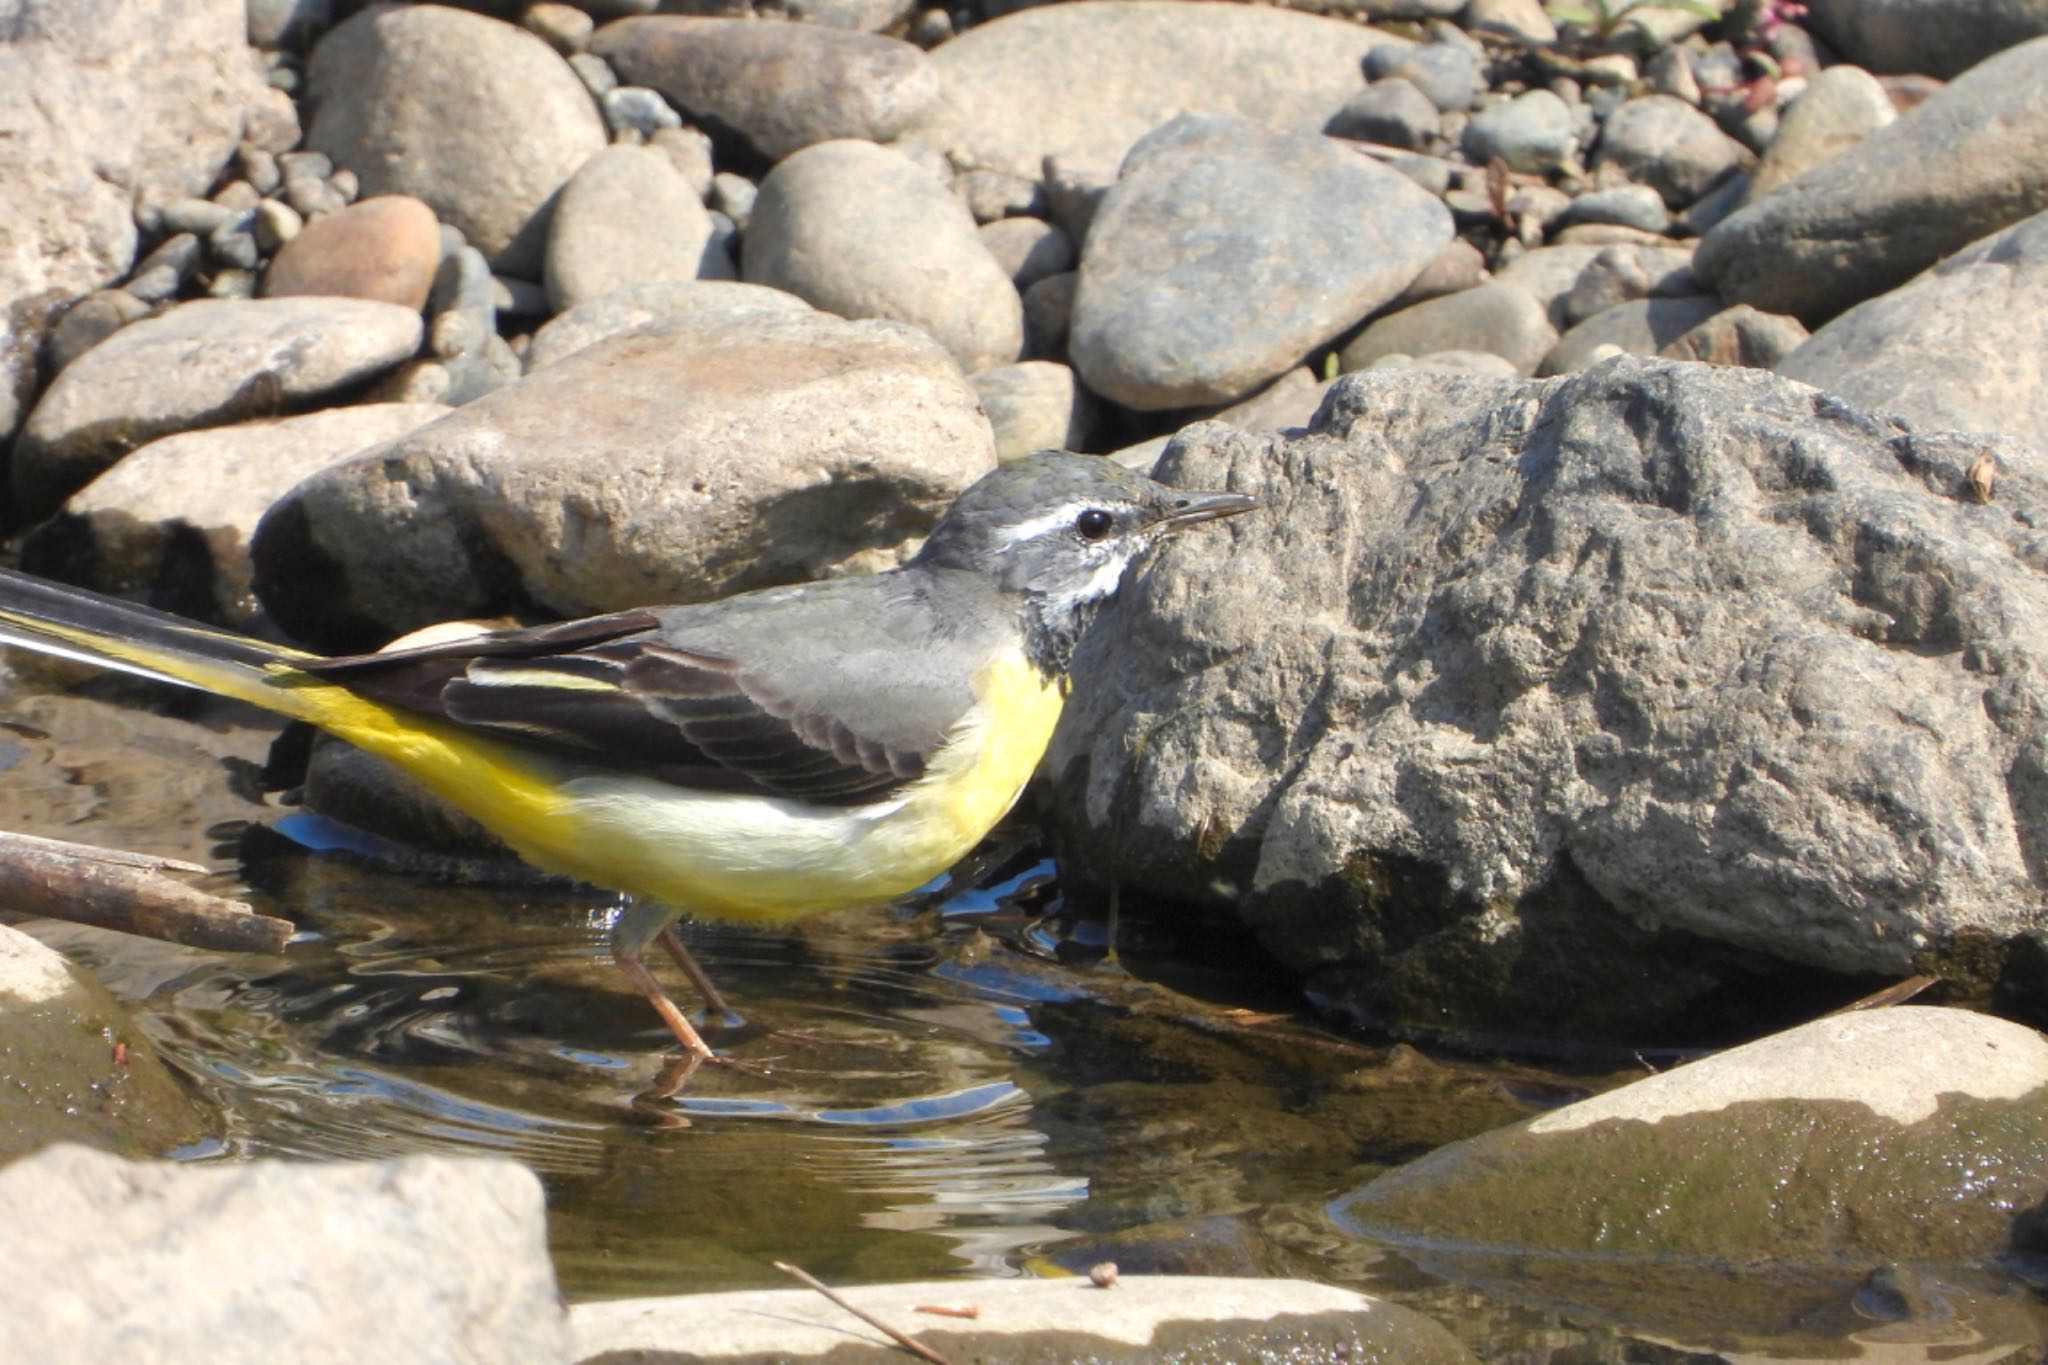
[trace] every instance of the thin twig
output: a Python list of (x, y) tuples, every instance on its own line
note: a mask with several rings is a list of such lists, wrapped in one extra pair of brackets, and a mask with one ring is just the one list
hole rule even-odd
[(914, 1337), (883, 1322), (851, 1302), (799, 1267), (789, 1263), (777, 1261), (773, 1263), (776, 1268), (818, 1293), (837, 1306), (890, 1337), (906, 1349), (932, 1365), (951, 1365), (946, 1358)]

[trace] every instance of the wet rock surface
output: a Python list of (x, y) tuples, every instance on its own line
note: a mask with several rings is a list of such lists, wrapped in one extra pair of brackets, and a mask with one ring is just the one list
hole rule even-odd
[[(1983, 506), (1967, 482), (1975, 443), (1905, 429), (1755, 373), (1614, 361), (1558, 386), (1528, 386), (1420, 376), (1342, 380), (1308, 435), (1260, 441), (1208, 427), (1184, 433), (1162, 469), (1193, 484), (1242, 479), (1273, 510), (1139, 585), (1115, 655), (1089, 653), (1052, 757), (1063, 822), (1080, 855), (1127, 885), (1200, 900), (1224, 886), (1237, 913), (1328, 995), (1387, 1022), (1595, 1031), (1679, 1015), (1719, 981), (1776, 961), (1832, 972), (1903, 974), (1952, 954), (2018, 944), (2041, 923), (2033, 677), (2031, 620), (2042, 611), (2030, 474), (2013, 473), (2007, 501)], [(1654, 1000), (1590, 987), (1596, 962), (1661, 975)], [(1276, 583), (1300, 606), (1282, 621), (1269, 608)], [(1116, 669), (1117, 686), (1090, 683), (1098, 666)], [(1142, 731), (1145, 760), (1121, 757)]]

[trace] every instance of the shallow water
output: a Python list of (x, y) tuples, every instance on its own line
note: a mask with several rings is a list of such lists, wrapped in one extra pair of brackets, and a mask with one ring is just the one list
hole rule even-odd
[(225, 1132), (188, 1159), (380, 1157), (419, 1151), (508, 1154), (539, 1171), (549, 1194), (551, 1238), (563, 1291), (579, 1299), (786, 1283), (770, 1263), (791, 1260), (830, 1282), (1079, 1271), (1103, 1259), (1136, 1270), (1301, 1275), (1376, 1291), (1438, 1317), (1488, 1361), (1663, 1360), (1708, 1347), (1782, 1357), (1858, 1355), (1876, 1347), (1955, 1359), (2033, 1359), (2025, 1297), (1994, 1285), (1933, 1284), (1938, 1312), (1888, 1316), (1842, 1286), (1679, 1266), (1662, 1279), (1589, 1263), (1556, 1276), (1389, 1247), (1346, 1230), (1341, 1199), (1385, 1166), (1640, 1073), (1577, 1077), (1519, 1064), (1431, 1056), (1319, 1029), (1266, 979), (1182, 965), (1169, 929), (1120, 927), (1118, 960), (1102, 960), (1103, 924), (1067, 918), (1024, 830), (977, 880), (890, 908), (826, 917), (785, 933), (692, 926), (689, 943), (747, 1021), (713, 1036), (735, 1065), (702, 1068), (679, 1093), (664, 1093), (666, 1033), (607, 960), (603, 932), (617, 906), (601, 893), (553, 886), (462, 886), (298, 846), (273, 830), (319, 836), (303, 815), (255, 799), (246, 772), (263, 757), (270, 731), (229, 709), (170, 719), (74, 697), (12, 696), (0, 704), (0, 826), (205, 860), (222, 870), (213, 886), (296, 923), (301, 933), (279, 958), (213, 954), (43, 921), (27, 927), (95, 967), (172, 1062), (227, 1115)]

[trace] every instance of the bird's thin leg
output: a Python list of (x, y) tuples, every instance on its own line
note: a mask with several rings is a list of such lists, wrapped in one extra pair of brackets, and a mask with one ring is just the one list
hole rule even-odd
[(690, 953), (670, 923), (661, 930), (657, 940), (689, 980), (703, 1000), (706, 1008), (702, 1018), (708, 1022), (714, 1020), (722, 1027), (738, 1027), (744, 1023), (743, 1018), (733, 1010)]
[(646, 966), (635, 953), (616, 946), (613, 950), (614, 961), (642, 993), (679, 1041), (685, 1053), (703, 1060), (712, 1060), (716, 1055), (688, 1019), (663, 989)]

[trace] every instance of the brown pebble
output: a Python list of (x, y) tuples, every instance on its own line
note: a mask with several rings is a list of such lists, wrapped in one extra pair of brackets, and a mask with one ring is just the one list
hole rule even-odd
[(265, 280), (264, 293), (269, 296), (302, 295), (337, 295), (389, 302), (416, 309), (422, 307), (432, 285), (440, 255), (439, 227), (432, 210), (418, 199), (401, 195), (372, 197), (314, 220), (280, 248)]

